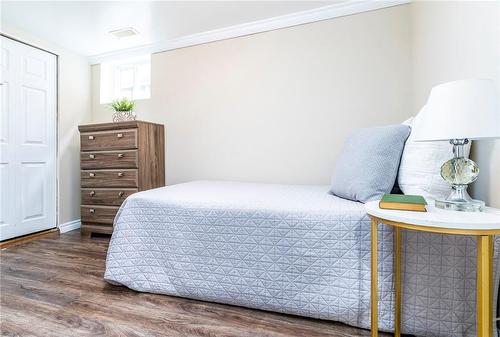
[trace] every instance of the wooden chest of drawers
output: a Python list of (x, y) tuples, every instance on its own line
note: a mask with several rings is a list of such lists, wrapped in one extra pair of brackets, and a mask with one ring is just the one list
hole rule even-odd
[(100, 233), (112, 233), (114, 217), (123, 201), (130, 195), (139, 191), (165, 186), (165, 171), (164, 126), (142, 121), (131, 121), (127, 122), (96, 124), (79, 126), (81, 149), (80, 155), (81, 171), (81, 230), (83, 234)]

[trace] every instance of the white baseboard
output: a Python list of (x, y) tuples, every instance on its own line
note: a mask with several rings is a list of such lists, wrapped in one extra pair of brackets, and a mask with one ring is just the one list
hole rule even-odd
[(75, 220), (60, 224), (59, 227), (58, 227), (61, 234), (64, 233), (74, 230), (79, 229), (81, 226), (81, 221), (82, 220), (79, 219)]

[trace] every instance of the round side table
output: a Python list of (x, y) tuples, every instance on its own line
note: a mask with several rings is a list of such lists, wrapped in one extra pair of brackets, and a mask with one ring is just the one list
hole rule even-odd
[(395, 305), (395, 336), (401, 336), (401, 229), (420, 231), (433, 233), (477, 236), (477, 336), (486, 337), (493, 337), (493, 235), (500, 235), (500, 209), (487, 208), (485, 212), (460, 212), (443, 210), (427, 205), (427, 212), (402, 211), (382, 209), (379, 208), (379, 201), (373, 201), (365, 204), (366, 210), (371, 219), (371, 337), (378, 337), (378, 255), (378, 223), (394, 227), (394, 249)]

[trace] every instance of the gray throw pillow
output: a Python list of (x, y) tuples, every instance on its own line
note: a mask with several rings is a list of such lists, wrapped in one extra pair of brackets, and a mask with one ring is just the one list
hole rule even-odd
[(364, 203), (381, 198), (384, 193), (389, 193), (394, 186), (405, 142), (410, 133), (410, 127), (400, 124), (388, 126), (367, 128), (357, 130), (347, 138), (338, 158), (332, 179), (330, 192), (339, 197)]

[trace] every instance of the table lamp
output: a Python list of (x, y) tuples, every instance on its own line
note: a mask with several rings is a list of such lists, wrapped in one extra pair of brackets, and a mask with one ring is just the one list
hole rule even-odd
[(444, 200), (435, 200), (435, 206), (444, 209), (460, 211), (481, 211), (485, 205), (483, 201), (471, 199), (467, 191), (468, 185), (476, 180), (479, 174), (479, 168), (475, 162), (464, 157), (464, 145), (471, 140), (478, 140), (492, 138), (500, 138), (500, 121), (499, 100), (494, 81), (485, 79), (466, 79), (440, 84), (432, 89), (422, 116), (420, 124), (414, 137), (414, 141), (449, 141), (453, 146), (454, 157), (441, 166), (441, 177), (452, 185), (452, 193)]

